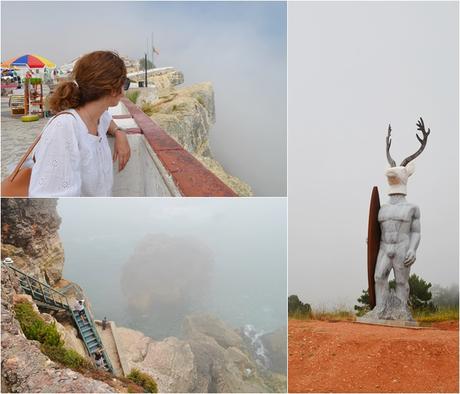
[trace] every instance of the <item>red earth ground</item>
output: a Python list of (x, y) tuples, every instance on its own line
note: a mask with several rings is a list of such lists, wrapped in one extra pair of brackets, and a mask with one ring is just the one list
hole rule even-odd
[(417, 330), (413, 329), (380, 326), (341, 321), (337, 322), (325, 321), (305, 321), (289, 319), (289, 359), (288, 380), (289, 392), (455, 392), (459, 393), (459, 347), (458, 322), (445, 322), (436, 324), (431, 327)]

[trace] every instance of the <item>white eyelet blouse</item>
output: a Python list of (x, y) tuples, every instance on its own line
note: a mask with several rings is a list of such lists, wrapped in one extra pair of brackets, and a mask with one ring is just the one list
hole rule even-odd
[(29, 197), (66, 197), (89, 196), (112, 196), (113, 172), (112, 155), (107, 139), (107, 132), (112, 118), (108, 111), (104, 112), (99, 120), (97, 136), (90, 134), (85, 124), (75, 109), (69, 109), (75, 115), (63, 114), (48, 122), (34, 152), (35, 162), (33, 166), (29, 190)]

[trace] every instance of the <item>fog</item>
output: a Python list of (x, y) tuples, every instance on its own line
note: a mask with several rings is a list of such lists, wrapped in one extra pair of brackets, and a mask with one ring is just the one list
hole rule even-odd
[(286, 205), (284, 199), (137, 199), (59, 199), (58, 212), (63, 220), (59, 231), (65, 252), (64, 277), (81, 285), (87, 294), (96, 317), (101, 319), (105, 316), (117, 324), (139, 330), (155, 338), (179, 334), (183, 317), (194, 312), (207, 312), (217, 316), (237, 329), (251, 323), (258, 330), (269, 332), (286, 325), (287, 264), (286, 233)]
[(415, 162), (416, 172), (409, 178), (407, 201), (419, 205), (421, 212), (421, 239), (416, 261), (410, 270), (433, 284), (447, 286), (458, 281), (458, 195), (459, 183), (458, 140), (459, 124), (458, 2), (291, 2), (288, 7), (289, 47), (289, 294), (297, 294), (304, 302), (332, 307), (341, 305), (352, 307), (362, 290), (367, 288), (366, 244), (369, 204), (372, 186), (379, 186), (381, 203), (387, 200), (385, 137), (390, 121), (393, 128), (391, 154), (398, 164), (421, 146), (416, 138), (416, 122), (421, 115), (431, 131), (426, 149)]
[(207, 81), (214, 83), (217, 121), (210, 134), (210, 142), (213, 153), (229, 172), (239, 177), (251, 185), (256, 195), (267, 196), (285, 196), (287, 187), (286, 171), (287, 165), (286, 97), (287, 85), (286, 3), (280, 2), (38, 2), (1, 2), (2, 60), (28, 53), (45, 56), (59, 65), (69, 62), (81, 54), (100, 49), (114, 50), (133, 59), (142, 58), (153, 33), (155, 46), (160, 54), (154, 58), (157, 67), (172, 66), (184, 72), (185, 85)]

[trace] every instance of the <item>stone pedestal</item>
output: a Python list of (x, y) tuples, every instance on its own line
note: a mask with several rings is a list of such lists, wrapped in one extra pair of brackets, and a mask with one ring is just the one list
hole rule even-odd
[(399, 321), (403, 321), (414, 322), (411, 312), (407, 304), (399, 299), (392, 288), (383, 301), (372, 310), (362, 317), (371, 320), (382, 320)]
[(375, 319), (363, 317), (358, 317), (356, 320), (357, 323), (380, 325), (396, 327), (413, 328), (421, 328), (416, 321), (400, 320), (393, 320)]

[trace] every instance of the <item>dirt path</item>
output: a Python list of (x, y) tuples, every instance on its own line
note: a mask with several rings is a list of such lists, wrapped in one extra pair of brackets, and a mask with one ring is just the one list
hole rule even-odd
[(459, 348), (458, 323), (439, 325), (435, 328), (419, 330), (367, 325), (349, 322), (330, 322), (289, 320), (289, 392), (459, 392)]

